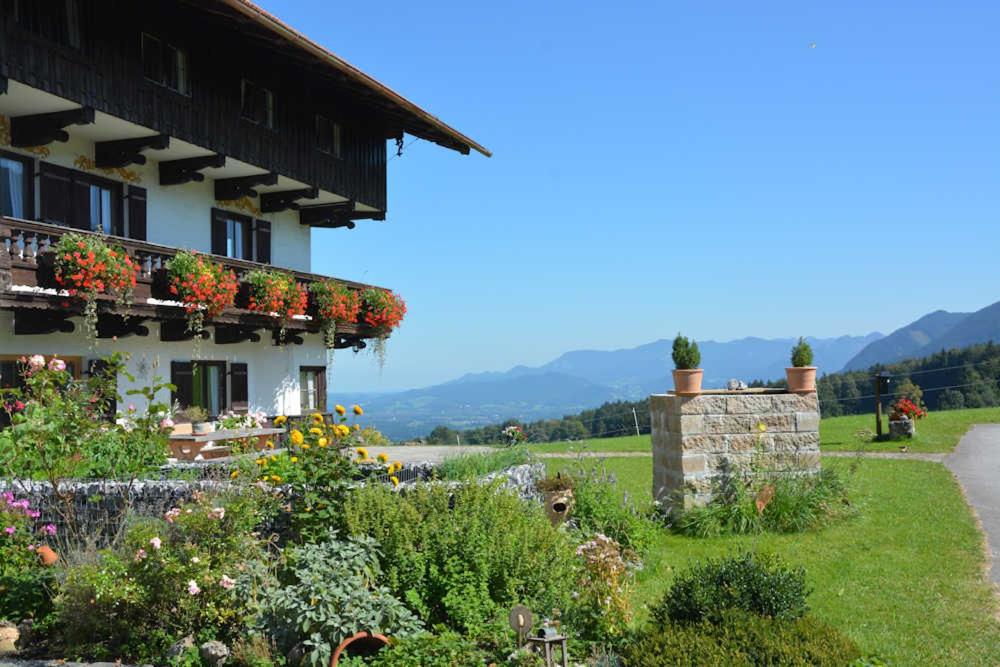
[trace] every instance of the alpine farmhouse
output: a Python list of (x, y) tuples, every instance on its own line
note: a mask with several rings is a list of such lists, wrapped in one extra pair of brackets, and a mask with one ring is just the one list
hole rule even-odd
[[(309, 285), (328, 278), (310, 273), (312, 228), (339, 228), (346, 234), (357, 225), (386, 220), (387, 152), (408, 134), (464, 154), (488, 150), (246, 0), (0, 0), (0, 386), (18, 384), (18, 359), (31, 354), (58, 355), (77, 376), (90, 372), (111, 352), (129, 353), (128, 372), (137, 379), (118, 376), (119, 392), (148, 384), (153, 373), (177, 385), (171, 399), (182, 407), (199, 404), (211, 415), (256, 408), (270, 415), (326, 411), (327, 347), (359, 349), (377, 333), (360, 318), (337, 324), (334, 336), (323, 334)], [(87, 332), (81, 299), (69, 296), (64, 284), (54, 280), (55, 247), (69, 231), (123, 249), (136, 266), (136, 283), (126, 304), (101, 294)], [(233, 272), (239, 287), (231, 304), (192, 329), (185, 304), (172, 294), (165, 276), (168, 262), (183, 249), (193, 251)], [(246, 277), (268, 267), (292, 277), (309, 301), (301, 314), (285, 318), (250, 307)], [(359, 292), (371, 286), (336, 278), (335, 285)]]

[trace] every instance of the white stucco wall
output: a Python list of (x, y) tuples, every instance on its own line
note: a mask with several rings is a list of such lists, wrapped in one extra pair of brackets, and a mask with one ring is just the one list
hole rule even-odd
[[(148, 337), (131, 336), (115, 340), (101, 339), (95, 347), (85, 338), (81, 318), (71, 318), (77, 329), (72, 333), (13, 336), (13, 313), (0, 310), (0, 355), (27, 355), (36, 354), (82, 357), (84, 370), (89, 359), (105, 357), (116, 351), (131, 355), (126, 368), (136, 377), (136, 383), (131, 383), (124, 377), (119, 377), (119, 391), (123, 396), (129, 389), (148, 386), (157, 374), (169, 383), (171, 361), (205, 360), (206, 361), (247, 362), (250, 406), (272, 415), (282, 414), (295, 415), (300, 413), (299, 366), (325, 366), (326, 352), (320, 335), (304, 335), (303, 345), (274, 346), (267, 332), (261, 332), (261, 342), (220, 345), (204, 340), (198, 349), (193, 342), (160, 342), (159, 337), (159, 323), (151, 321), (144, 323), (151, 330)], [(169, 402), (169, 394), (165, 392), (158, 398)], [(141, 400), (126, 398), (126, 402), (141, 404)]]
[[(141, 175), (141, 182), (135, 184), (147, 189), (147, 241), (154, 243), (206, 252), (211, 250), (211, 208), (221, 208), (214, 198), (214, 181), (208, 177), (203, 182), (163, 187), (159, 185), (158, 163), (150, 158), (145, 165), (131, 165), (128, 169)], [(255, 217), (271, 222), (272, 264), (277, 267), (310, 271), (310, 253), (311, 227), (299, 224), (297, 212), (285, 211), (280, 213), (263, 213)], [(68, 142), (48, 144), (51, 154), (41, 161), (75, 169), (74, 161), (81, 155), (91, 157), (95, 154), (93, 143), (72, 136)], [(93, 174), (109, 180), (126, 182), (114, 175), (95, 170)], [(231, 209), (246, 216), (246, 211)], [(19, 151), (4, 146), (4, 150)]]

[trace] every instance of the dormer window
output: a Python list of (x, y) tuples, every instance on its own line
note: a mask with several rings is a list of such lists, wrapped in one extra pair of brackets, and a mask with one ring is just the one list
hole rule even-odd
[(341, 124), (321, 115), (316, 114), (316, 142), (319, 150), (332, 156), (338, 159), (342, 159), (343, 155), (343, 130)]
[(241, 88), (242, 101), (241, 106), (241, 113), (243, 118), (269, 129), (274, 129), (274, 95), (272, 91), (246, 79), (243, 78)]
[(190, 94), (188, 79), (188, 62), (186, 52), (151, 35), (143, 33), (141, 37), (141, 47), (144, 77), (148, 80), (159, 84), (184, 95)]
[(81, 43), (80, 36), (79, 5), (78, 0), (52, 0), (45, 2), (34, 0), (15, 0), (14, 9), (16, 22), (25, 29), (51, 42), (75, 49), (79, 48)]

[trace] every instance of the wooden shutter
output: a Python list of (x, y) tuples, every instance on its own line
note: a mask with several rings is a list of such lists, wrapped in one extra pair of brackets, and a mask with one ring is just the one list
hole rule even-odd
[(255, 220), (255, 235), (256, 255), (253, 257), (255, 261), (266, 264), (271, 264), (271, 223), (263, 220)]
[(254, 225), (252, 219), (233, 216), (237, 224), (241, 225), (243, 233), (243, 240), (242, 259), (253, 260), (254, 258), (253, 250), (254, 246)]
[(230, 363), (230, 385), (231, 407), (232, 411), (243, 412), (247, 411), (249, 407), (248, 384), (248, 365), (245, 363)]
[(42, 162), (40, 166), (40, 219), (45, 222), (54, 224), (69, 225), (71, 221), (71, 212), (72, 183), (71, 172), (67, 169), (47, 163)]
[(171, 361), (171, 383), (176, 386), (170, 401), (179, 403), (182, 409), (190, 406), (193, 400), (193, 364), (190, 362), (178, 361)]
[(227, 222), (223, 212), (213, 208), (211, 222), (211, 252), (216, 255), (223, 256), (227, 256)]
[(134, 239), (143, 241), (147, 240), (147, 192), (145, 188), (130, 185), (128, 188), (127, 200), (128, 222), (128, 237)]
[(316, 383), (317, 401), (317, 411), (324, 413), (327, 411), (327, 393), (326, 372), (326, 368), (318, 368), (317, 371)]

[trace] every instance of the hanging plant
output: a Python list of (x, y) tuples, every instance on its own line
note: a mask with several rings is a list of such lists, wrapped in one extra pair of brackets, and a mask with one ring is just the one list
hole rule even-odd
[(308, 294), (305, 286), (297, 282), (292, 275), (268, 270), (255, 270), (248, 273), (245, 279), (250, 285), (249, 310), (280, 318), (282, 322), (278, 336), (283, 340), (285, 331), (285, 323), (294, 317), (305, 314), (308, 300)]
[(405, 301), (397, 294), (388, 290), (377, 288), (366, 288), (361, 295), (362, 305), (361, 322), (372, 328), (374, 334), (371, 340), (373, 344), (373, 352), (378, 359), (380, 368), (384, 366), (386, 353), (386, 343), (393, 330), (398, 327), (404, 318), (407, 311)]
[(67, 291), (70, 296), (84, 299), (84, 322), (88, 337), (94, 341), (97, 337), (97, 295), (104, 294), (114, 296), (116, 304), (120, 306), (130, 305), (139, 267), (120, 246), (107, 244), (101, 237), (70, 233), (63, 235), (55, 246), (55, 279), (58, 285)]
[(324, 280), (311, 283), (309, 289), (313, 296), (317, 307), (317, 313), (323, 332), (326, 349), (334, 349), (336, 332), (338, 323), (351, 323), (356, 322), (361, 306), (361, 299), (358, 292), (332, 280)]
[(238, 288), (238, 282), (234, 272), (200, 254), (187, 251), (181, 251), (166, 263), (169, 281), (169, 291), (183, 302), (187, 313), (188, 329), (191, 333), (199, 334), (203, 331), (205, 318), (214, 318), (233, 305)]

